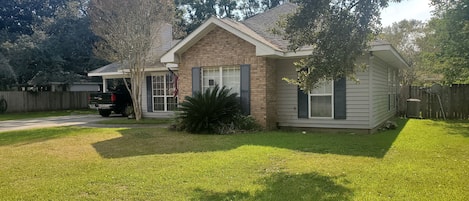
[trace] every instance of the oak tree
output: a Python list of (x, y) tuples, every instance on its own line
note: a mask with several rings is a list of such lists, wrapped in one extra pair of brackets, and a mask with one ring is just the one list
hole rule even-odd
[[(296, 84), (301, 88), (307, 90), (314, 88), (317, 83), (323, 79), (333, 80), (349, 76), (353, 76), (355, 71), (359, 67), (356, 63), (356, 59), (363, 54), (368, 47), (370, 41), (379, 33), (380, 21), (380, 10), (388, 5), (389, 0), (317, 0), (313, 1), (307, 0), (296, 0), (295, 2), (299, 7), (297, 12), (288, 17), (283, 23), (285, 38), (290, 41), (290, 50), (297, 50), (303, 48), (312, 48), (313, 50), (311, 55), (297, 63), (299, 78), (294, 80), (287, 79), (288, 82)], [(401, 0), (394, 0), (398, 2)]]

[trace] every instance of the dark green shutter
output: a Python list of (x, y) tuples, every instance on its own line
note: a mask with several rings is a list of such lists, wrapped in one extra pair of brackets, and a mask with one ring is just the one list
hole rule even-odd
[(193, 95), (197, 92), (201, 91), (201, 68), (199, 67), (193, 67), (192, 70), (192, 95)]
[(341, 79), (334, 81), (334, 119), (346, 119), (346, 78), (341, 78)]
[(147, 111), (149, 112), (153, 112), (153, 108), (152, 93), (152, 77), (150, 76), (146, 76), (146, 83), (147, 91), (146, 89), (147, 95)]
[(309, 97), (308, 93), (306, 93), (298, 87), (297, 93), (298, 95), (298, 118), (309, 118), (309, 108), (308, 97)]
[(242, 114), (246, 115), (250, 115), (250, 64), (240, 65), (240, 92), (241, 110)]

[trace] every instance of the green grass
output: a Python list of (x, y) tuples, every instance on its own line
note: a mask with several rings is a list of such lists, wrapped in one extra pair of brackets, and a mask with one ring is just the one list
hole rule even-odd
[(230, 135), (194, 135), (152, 128), (126, 129), (65, 127), (0, 133), (0, 200), (286, 200), (469, 200), (469, 122), (449, 122), (413, 119), (408, 121), (400, 120), (401, 129), (372, 135), (332, 134), (289, 132), (270, 132)]
[(78, 114), (97, 114), (97, 110), (82, 109), (84, 110), (65, 110), (55, 111), (35, 112), (14, 113), (10, 113), (0, 114), (0, 121), (11, 120), (25, 119), (32, 118), (48, 117), (59, 116), (64, 116)]

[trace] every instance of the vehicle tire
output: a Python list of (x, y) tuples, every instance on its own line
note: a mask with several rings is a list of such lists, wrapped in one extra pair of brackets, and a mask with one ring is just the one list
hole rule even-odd
[(111, 110), (100, 110), (102, 109), (98, 110), (100, 115), (103, 117), (109, 117), (111, 113)]
[(132, 105), (128, 105), (126, 106), (125, 106), (121, 113), (123, 117), (127, 117), (132, 114), (133, 114), (133, 107)]

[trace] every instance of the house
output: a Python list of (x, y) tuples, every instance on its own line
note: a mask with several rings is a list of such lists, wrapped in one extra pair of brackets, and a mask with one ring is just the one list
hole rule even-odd
[(161, 62), (167, 64), (177, 64), (179, 77), (179, 97), (191, 96), (195, 91), (204, 90), (217, 84), (227, 86), (240, 95), (243, 113), (251, 115), (263, 126), (268, 129), (280, 127), (340, 129), (354, 129), (372, 132), (389, 119), (395, 116), (397, 110), (398, 86), (398, 71), (409, 67), (403, 58), (390, 44), (383, 41), (377, 41), (373, 43), (368, 51), (358, 62), (367, 63), (367, 68), (357, 74), (358, 82), (346, 79), (332, 82), (328, 82), (309, 93), (300, 92), (297, 86), (286, 83), (282, 78), (289, 78), (296, 79), (297, 74), (294, 62), (311, 54), (312, 49), (306, 48), (295, 51), (287, 50), (288, 42), (269, 31), (276, 26), (276, 21), (297, 8), (296, 4), (286, 3), (282, 5), (240, 22), (229, 19), (210, 18), (191, 34), (177, 44), (161, 57)]
[(18, 87), (22, 91), (50, 91), (55, 92), (64, 91), (77, 92), (84, 91), (82, 92), (100, 91), (100, 82), (94, 82), (87, 77), (76, 73), (64, 72), (49, 72), (39, 71), (25, 84)]
[[(145, 117), (165, 117), (172, 116), (178, 102), (198, 91), (213, 87), (218, 84), (226, 86), (239, 94), (243, 113), (252, 116), (266, 129), (281, 127), (360, 130), (368, 132), (372, 132), (381, 125), (396, 114), (398, 93), (398, 70), (410, 67), (390, 44), (383, 41), (374, 42), (369, 50), (359, 61), (367, 64), (367, 68), (356, 74), (359, 82), (345, 79), (329, 82), (308, 93), (301, 92), (297, 86), (286, 83), (283, 78), (296, 78), (297, 74), (294, 62), (311, 54), (312, 50), (308, 47), (291, 52), (287, 47), (289, 42), (269, 31), (276, 26), (276, 21), (286, 14), (294, 12), (297, 6), (291, 3), (287, 3), (240, 22), (229, 19), (210, 18), (192, 33), (176, 44), (172, 43), (165, 53), (160, 56), (160, 66), (147, 68), (146, 79), (144, 86), (143, 103)], [(103, 76), (103, 80), (124, 76), (116, 63), (89, 73), (90, 76)], [(174, 98), (175, 80), (168, 71), (167, 66), (178, 74), (177, 86), (178, 96)]]

